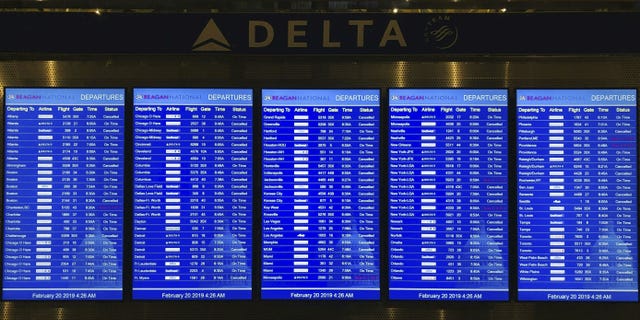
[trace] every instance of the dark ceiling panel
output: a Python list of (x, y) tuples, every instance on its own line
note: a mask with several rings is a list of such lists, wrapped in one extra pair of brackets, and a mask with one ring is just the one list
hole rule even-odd
[(344, 11), (389, 12), (395, 10), (402, 12), (503, 12), (568, 11), (640, 11), (640, 3), (635, 0), (557, 0), (551, 1), (529, 0), (376, 0), (223, 0), (217, 1), (199, 0), (89, 0), (4, 0), (0, 2), (0, 9), (9, 10), (53, 10), (58, 11), (97, 10), (152, 12), (310, 12)]

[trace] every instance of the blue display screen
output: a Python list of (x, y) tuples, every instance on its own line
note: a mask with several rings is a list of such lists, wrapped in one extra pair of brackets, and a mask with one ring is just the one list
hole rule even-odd
[(5, 93), (4, 189), (3, 300), (122, 300), (123, 199), (124, 159), (124, 89), (50, 89), (6, 88)]
[(379, 131), (380, 95), (378, 90), (262, 90), (262, 223), (262, 284), (261, 293), (263, 299), (342, 300), (363, 300), (380, 299), (379, 268)]
[(637, 230), (637, 161), (636, 90), (518, 90), (517, 94), (518, 272), (518, 300), (579, 301), (638, 301)]
[(133, 299), (202, 300), (251, 299), (252, 182), (252, 89), (134, 89), (134, 172)]
[(508, 300), (508, 167), (507, 90), (425, 89), (392, 89), (389, 93), (389, 289), (390, 299), (405, 300)]

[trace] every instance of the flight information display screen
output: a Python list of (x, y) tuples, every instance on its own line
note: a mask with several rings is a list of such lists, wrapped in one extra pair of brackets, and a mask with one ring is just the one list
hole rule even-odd
[(262, 197), (262, 299), (372, 300), (380, 298), (379, 265), (379, 136), (380, 97), (379, 90), (262, 90), (262, 97)]
[(122, 295), (123, 202), (124, 156), (124, 89), (6, 88), (5, 95), (4, 126), (5, 130), (4, 149), (4, 171), (3, 296), (4, 300), (121, 300)]
[(133, 299), (202, 300), (251, 299), (252, 180), (252, 89), (134, 89), (134, 176)]
[(389, 94), (389, 288), (390, 299), (405, 300), (508, 300), (508, 129), (507, 90), (427, 89), (390, 89)]
[(518, 300), (579, 301), (638, 301), (637, 230), (637, 163), (636, 90), (518, 90), (517, 95), (518, 271)]

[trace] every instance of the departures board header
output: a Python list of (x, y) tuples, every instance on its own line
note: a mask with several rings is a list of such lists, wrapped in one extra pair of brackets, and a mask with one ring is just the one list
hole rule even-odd
[(235, 105), (252, 106), (253, 94), (251, 89), (193, 89), (139, 88), (134, 88), (134, 98), (135, 104), (144, 105), (214, 105), (218, 106), (231, 105)]
[(543, 106), (574, 106), (578, 105), (583, 106), (636, 106), (636, 90), (632, 89), (587, 89), (553, 90), (527, 89), (525, 90), (517, 90), (517, 103), (519, 107), (532, 106), (540, 107)]
[(453, 106), (505, 106), (508, 102), (508, 93), (506, 89), (389, 89), (389, 101), (390, 105), (399, 106), (407, 105), (408, 106), (414, 105)]
[(325, 90), (299, 89), (276, 89), (266, 89), (262, 91), (262, 100), (263, 106), (339, 106), (343, 107), (354, 106), (380, 106), (380, 91), (376, 89), (375, 90), (365, 89), (329, 89)]
[(6, 88), (6, 105), (48, 105), (65, 104), (69, 105), (80, 104), (107, 105), (123, 105), (125, 98), (124, 89), (107, 89), (79, 88), (75, 89), (71, 88)]

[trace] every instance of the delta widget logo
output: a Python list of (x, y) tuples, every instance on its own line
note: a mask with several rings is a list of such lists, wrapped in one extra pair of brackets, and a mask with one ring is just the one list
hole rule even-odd
[(452, 47), (457, 43), (458, 37), (458, 30), (456, 26), (453, 22), (450, 16), (437, 16), (432, 18), (428, 21), (424, 30), (424, 37), (427, 44), (435, 48), (442, 50), (448, 49)]

